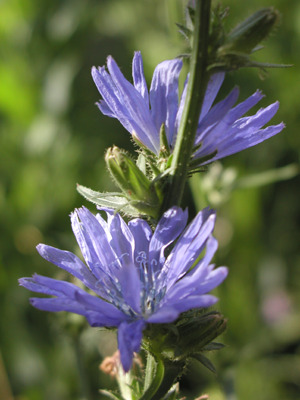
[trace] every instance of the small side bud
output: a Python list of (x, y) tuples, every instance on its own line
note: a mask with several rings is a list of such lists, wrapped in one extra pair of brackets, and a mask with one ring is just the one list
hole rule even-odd
[(187, 320), (183, 319), (178, 321), (177, 327), (180, 339), (180, 348), (185, 350), (187, 353), (191, 353), (200, 352), (204, 350), (206, 346), (225, 331), (227, 323), (226, 319), (218, 312), (214, 311), (202, 315), (198, 315), (197, 311), (193, 311), (190, 316)]
[[(212, 311), (204, 313), (202, 309), (195, 309), (182, 314), (176, 322), (172, 324), (155, 326), (154, 323), (145, 333), (151, 345), (155, 344), (155, 349), (162, 354), (166, 359), (173, 360), (185, 360), (186, 358), (195, 357), (201, 362), (200, 357), (205, 358), (202, 353), (208, 351), (221, 349), (223, 345), (213, 341), (226, 330), (227, 322), (223, 315), (216, 311)], [(209, 366), (209, 361), (206, 366), (212, 370), (213, 368)]]
[(223, 46), (219, 50), (219, 52), (237, 52), (251, 54), (262, 41), (267, 38), (274, 27), (278, 22), (280, 17), (279, 12), (272, 7), (268, 8), (264, 8), (256, 12), (234, 28), (231, 33), (229, 33)]
[(129, 156), (122, 150), (115, 146), (113, 148), (109, 148), (105, 156), (105, 160), (109, 171), (116, 182), (133, 206), (142, 213), (154, 218), (157, 218), (161, 203), (160, 199), (161, 197), (158, 189), (147, 177)]

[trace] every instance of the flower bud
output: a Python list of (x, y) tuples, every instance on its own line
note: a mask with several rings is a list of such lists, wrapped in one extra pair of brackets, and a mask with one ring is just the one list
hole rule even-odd
[(180, 338), (178, 344), (183, 352), (187, 354), (190, 354), (198, 352), (203, 351), (206, 345), (207, 345), (224, 332), (226, 328), (226, 321), (224, 317), (218, 312), (214, 311), (200, 315), (196, 315), (199, 313), (197, 311), (193, 311), (193, 315), (186, 319), (186, 317), (181, 321), (179, 320), (177, 324), (178, 333)]
[(272, 7), (264, 8), (256, 12), (234, 28), (229, 34), (226, 39), (224, 45), (219, 48), (218, 52), (223, 54), (230, 53), (240, 53), (249, 54), (266, 38), (277, 23), (279, 19), (279, 12)]
[[(203, 310), (192, 310), (189, 312), (183, 313), (176, 322), (177, 323), (161, 326), (152, 326), (148, 333), (148, 336), (152, 343), (156, 341), (156, 347), (168, 359), (178, 360), (192, 357), (196, 354), (213, 349), (215, 350), (223, 346), (219, 344), (213, 343), (211, 342), (224, 332), (226, 328), (227, 322), (223, 315), (216, 311), (212, 311), (207, 313), (203, 313)], [(161, 337), (163, 337), (163, 341), (160, 343)]]
[(161, 203), (161, 194), (156, 185), (152, 183), (142, 171), (138, 167), (132, 159), (123, 151), (115, 146), (113, 148), (109, 148), (105, 156), (105, 160), (108, 168), (113, 178), (129, 200), (131, 200), (131, 205), (133, 206), (141, 212), (146, 214), (154, 218), (157, 218)]

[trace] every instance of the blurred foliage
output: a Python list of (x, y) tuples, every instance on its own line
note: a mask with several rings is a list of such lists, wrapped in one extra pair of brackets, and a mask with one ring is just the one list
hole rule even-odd
[[(127, 77), (131, 76), (131, 62), (134, 50), (142, 50), (148, 83), (156, 63), (183, 53), (184, 45), (175, 25), (183, 19), (183, 0), (1, 0), (0, 5), (0, 81), (1, 156), (0, 165), (1, 242), (0, 247), (0, 293), (1, 315), (0, 338), (0, 399), (44, 400), (99, 399), (98, 388), (113, 388), (114, 382), (99, 371), (98, 366), (104, 356), (115, 350), (115, 337), (97, 329), (88, 329), (81, 318), (63, 314), (47, 314), (34, 309), (28, 303), (28, 292), (18, 287), (17, 279), (35, 272), (63, 279), (64, 274), (38, 256), (34, 248), (40, 242), (77, 252), (68, 217), (72, 209), (86, 203), (76, 192), (76, 182), (100, 191), (114, 189), (104, 165), (104, 150), (114, 144), (132, 151), (128, 133), (115, 120), (102, 116), (94, 104), (100, 97), (89, 74), (92, 65), (104, 65), (107, 54), (113, 55)], [(217, 293), (221, 300), (216, 307), (229, 318), (229, 327), (222, 340), (228, 346), (216, 355), (213, 360), (219, 372), (217, 378), (197, 364), (192, 364), (181, 385), (185, 395), (192, 399), (201, 393), (209, 393), (212, 399), (275, 400), (300, 398), (300, 333), (299, 302), (300, 298), (299, 209), (299, 176), (289, 180), (262, 187), (238, 188), (217, 205), (218, 217), (216, 234), (221, 245), (215, 263), (229, 265), (230, 275)], [(223, 168), (234, 168), (240, 178), (299, 162), (300, 97), (298, 93), (300, 46), (300, 6), (298, 1), (273, 0), (242, 2), (228, 1), (223, 5), (231, 7), (227, 25), (229, 29), (260, 7), (274, 5), (282, 15), (281, 24), (277, 32), (270, 37), (262, 54), (256, 53), (257, 60), (296, 65), (290, 69), (269, 70), (267, 78), (261, 81), (256, 70), (247, 69), (228, 74), (221, 94), (225, 95), (236, 83), (240, 86), (242, 100), (260, 87), (266, 95), (262, 106), (279, 99), (282, 105), (273, 123), (285, 120), (287, 127), (284, 132), (262, 144), (223, 161)], [(198, 180), (200, 194), (201, 179), (199, 175)]]

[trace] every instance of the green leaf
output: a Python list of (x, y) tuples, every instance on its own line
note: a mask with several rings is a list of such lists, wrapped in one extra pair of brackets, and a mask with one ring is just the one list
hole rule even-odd
[(145, 375), (144, 387), (144, 391), (143, 395), (140, 400), (151, 400), (157, 391), (162, 381), (164, 376), (165, 370), (163, 362), (160, 358), (155, 356), (148, 351), (147, 358), (147, 363)]
[(117, 211), (121, 211), (125, 213), (135, 217), (140, 216), (140, 214), (137, 209), (130, 205), (130, 203), (126, 197), (121, 193), (104, 193), (98, 192), (84, 186), (77, 184), (77, 191), (84, 197), (89, 201), (101, 207), (110, 208)]

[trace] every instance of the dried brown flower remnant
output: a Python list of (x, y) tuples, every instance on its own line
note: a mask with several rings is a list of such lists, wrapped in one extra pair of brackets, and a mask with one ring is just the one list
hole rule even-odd
[(120, 355), (118, 349), (113, 355), (105, 358), (100, 365), (99, 368), (102, 371), (106, 374), (112, 376), (110, 377), (114, 377), (117, 375), (119, 366), (120, 366)]
[[(118, 349), (112, 356), (109, 356), (104, 359), (98, 368), (106, 374), (109, 375), (114, 378), (119, 374), (121, 365), (120, 358), (120, 353)], [(144, 367), (140, 356), (136, 353), (134, 353), (133, 362), (133, 369), (136, 365), (140, 368)]]

